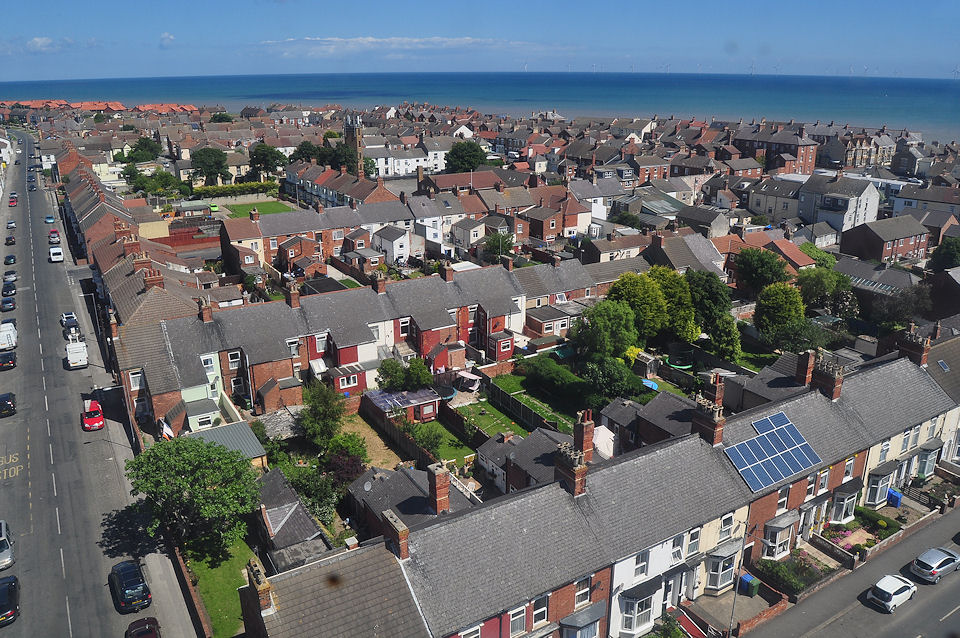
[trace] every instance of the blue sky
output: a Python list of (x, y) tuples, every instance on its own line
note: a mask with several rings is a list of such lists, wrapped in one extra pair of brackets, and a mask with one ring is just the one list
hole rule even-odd
[(41, 5), (16, 1), (4, 3), (4, 37), (0, 44), (0, 80), (12, 80), (276, 73), (412, 71), (619, 71), (842, 75), (951, 78), (960, 73), (960, 40), (954, 32), (960, 19), (959, 0), (923, 0), (908, 6), (888, 0), (785, 3), (711, 1), (592, 3), (561, 1), (552, 2), (352, 2), (303, 0), (208, 0), (147, 2), (107, 0), (88, 2), (49, 0)]

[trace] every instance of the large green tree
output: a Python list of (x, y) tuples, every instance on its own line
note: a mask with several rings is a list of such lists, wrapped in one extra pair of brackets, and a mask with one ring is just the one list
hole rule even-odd
[(484, 247), (488, 253), (495, 254), (499, 257), (505, 254), (509, 254), (512, 250), (514, 243), (514, 236), (509, 233), (492, 233), (484, 238)]
[(797, 289), (783, 282), (777, 282), (764, 287), (758, 296), (753, 318), (754, 324), (761, 334), (768, 332), (775, 327), (790, 324), (797, 321), (803, 321), (805, 310), (801, 294)]
[(231, 114), (224, 112), (218, 112), (211, 115), (210, 122), (213, 123), (229, 123), (234, 121), (233, 117)]
[(689, 287), (685, 277), (673, 269), (662, 266), (653, 266), (647, 274), (659, 284), (667, 305), (668, 317), (666, 327), (674, 339), (693, 343), (700, 336), (700, 328), (696, 321)]
[(259, 502), (256, 473), (248, 459), (241, 453), (197, 437), (180, 437), (167, 441), (159, 441), (131, 460), (126, 461), (126, 474), (131, 483), (133, 496), (144, 496), (152, 519), (147, 529), (152, 536), (163, 528), (169, 529), (175, 543), (188, 541), (215, 551), (223, 549), (244, 537), (246, 527), (242, 517), (254, 510)]
[(125, 155), (121, 152), (116, 153), (113, 157), (114, 161), (129, 163), (146, 162), (154, 160), (162, 153), (162, 145), (158, 142), (148, 137), (140, 137), (131, 149), (129, 153)]
[(634, 314), (629, 305), (624, 302), (609, 299), (600, 302), (584, 311), (583, 316), (573, 327), (571, 337), (579, 352), (595, 357), (623, 357), (628, 347), (636, 345), (638, 339)]
[(945, 237), (933, 252), (928, 262), (928, 267), (935, 272), (940, 272), (944, 270), (960, 266), (960, 237)]
[(265, 144), (258, 144), (250, 153), (249, 161), (250, 171), (257, 182), (259, 181), (262, 174), (269, 174), (274, 172), (279, 168), (286, 165), (288, 161), (287, 157), (275, 147)]
[(929, 284), (920, 283), (893, 295), (878, 295), (872, 306), (872, 320), (886, 330), (891, 331), (901, 329), (907, 325), (910, 321), (927, 313), (932, 308), (931, 291)]
[(339, 433), (342, 419), (346, 411), (344, 396), (338, 392), (331, 386), (318, 381), (313, 381), (304, 386), (303, 391), (304, 408), (297, 414), (297, 422), (303, 430), (306, 438), (319, 448), (321, 452), (326, 452), (330, 441)]
[(851, 286), (849, 277), (839, 272), (820, 267), (801, 270), (797, 276), (797, 285), (800, 290), (805, 305), (824, 307), (832, 310), (833, 302), (836, 294), (844, 290), (850, 290)]
[(206, 147), (194, 152), (191, 157), (191, 163), (195, 176), (204, 178), (206, 185), (216, 185), (218, 178), (225, 180), (230, 178), (231, 174), (227, 167), (227, 157), (224, 151), (210, 147)]
[(745, 248), (734, 258), (738, 277), (749, 289), (752, 293), (757, 294), (771, 284), (788, 281), (790, 277), (786, 269), (786, 264), (779, 255), (771, 251), (754, 248)]
[(723, 315), (728, 315), (732, 305), (729, 287), (723, 283), (717, 274), (705, 271), (688, 269), (684, 275), (688, 285), (692, 305), (694, 310), (696, 323), (701, 326), (709, 333)]
[(377, 380), (380, 388), (389, 392), (395, 392), (404, 390), (413, 391), (429, 386), (433, 383), (433, 376), (423, 359), (417, 358), (411, 359), (407, 366), (392, 357), (381, 361), (378, 371)]
[(813, 242), (807, 242), (799, 246), (800, 251), (815, 260), (817, 266), (822, 268), (833, 269), (836, 263), (836, 257), (819, 248)]
[(627, 304), (633, 312), (639, 338), (643, 343), (658, 334), (663, 327), (667, 325), (669, 319), (666, 299), (658, 283), (645, 273), (640, 274), (628, 272), (621, 275), (612, 285), (608, 292), (608, 299), (615, 301), (621, 301)]
[(728, 361), (737, 363), (742, 355), (740, 335), (735, 319), (728, 313), (719, 316), (718, 320), (712, 327), (710, 333), (710, 342), (714, 354)]
[[(289, 157), (289, 162), (302, 161), (308, 162), (315, 159), (318, 165), (328, 165), (337, 170), (343, 165), (349, 173), (356, 175), (358, 160), (356, 149), (347, 144), (341, 143), (331, 147), (320, 145), (316, 145), (308, 141), (303, 141)], [(364, 158), (364, 170), (369, 175), (374, 174), (376, 170), (374, 161), (366, 162), (371, 158)]]
[(478, 143), (471, 141), (462, 141), (454, 143), (446, 155), (446, 171), (449, 173), (459, 173), (475, 170), (485, 162), (486, 155), (483, 149)]

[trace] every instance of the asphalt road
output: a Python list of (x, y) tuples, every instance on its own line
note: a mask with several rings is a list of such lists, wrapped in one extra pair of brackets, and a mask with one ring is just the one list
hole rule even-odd
[[(925, 549), (940, 546), (957, 549), (960, 536), (960, 512), (953, 510), (932, 524), (908, 537), (848, 575), (836, 581), (774, 619), (748, 634), (749, 638), (815, 637), (944, 638), (960, 636), (960, 573), (949, 574), (937, 585), (928, 584), (912, 576), (908, 569), (910, 562)], [(865, 591), (884, 575), (898, 573), (912, 579), (919, 586), (915, 597), (898, 608), (893, 615), (887, 614), (866, 602)]]
[[(15, 392), (18, 414), (0, 420), (0, 516), (13, 528), (17, 564), (2, 573), (17, 575), (21, 582), (21, 616), (14, 624), (0, 630), (2, 636), (81, 638), (121, 637), (129, 623), (140, 616), (156, 616), (160, 621), (165, 636), (196, 636), (169, 560), (142, 529), (142, 519), (130, 506), (129, 485), (123, 473), (124, 461), (133, 456), (122, 422), (119, 391), (104, 391), (107, 416), (119, 416), (98, 432), (83, 432), (79, 423), (82, 401), (93, 389), (109, 386), (113, 381), (103, 368), (90, 313), (84, 312), (90, 299), (81, 295), (79, 279), (89, 277), (89, 268), (74, 266), (65, 241), (66, 262), (53, 264), (48, 261), (48, 232), (52, 225), (64, 231), (49, 193), (42, 186), (42, 175), (25, 172), (35, 145), (26, 135), (19, 134), (25, 141), (20, 166), (10, 166), (7, 190), (0, 205), (0, 230), (12, 219), (17, 223), (16, 231), (0, 231), (17, 236), (16, 246), (4, 246), (3, 255), (15, 254), (18, 264), (2, 268), (18, 270), (17, 308), (1, 318), (16, 317), (18, 325), (17, 368), (0, 372), (0, 392)], [(154, 597), (152, 606), (141, 613), (121, 616), (114, 608), (106, 581), (111, 565), (133, 556), (141, 560)], [(65, 342), (60, 331), (59, 314), (74, 310), (89, 340), (90, 366), (84, 370), (64, 370)], [(12, 190), (19, 194), (19, 206), (8, 208), (6, 195)], [(28, 192), (26, 175), (37, 175), (38, 191)], [(58, 219), (54, 225), (43, 223), (49, 213)]]

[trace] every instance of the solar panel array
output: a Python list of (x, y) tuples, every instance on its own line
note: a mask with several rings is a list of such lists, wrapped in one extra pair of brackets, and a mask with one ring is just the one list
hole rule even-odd
[(751, 423), (759, 435), (733, 446), (725, 448), (725, 452), (751, 490), (756, 492), (823, 462), (796, 427), (782, 411)]

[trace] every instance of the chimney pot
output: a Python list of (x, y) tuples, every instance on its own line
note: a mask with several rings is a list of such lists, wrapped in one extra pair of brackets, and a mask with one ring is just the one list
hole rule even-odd
[(291, 309), (296, 309), (300, 308), (300, 293), (296, 286), (297, 285), (291, 285), (285, 292), (286, 301)]
[(560, 481), (566, 490), (576, 497), (585, 493), (587, 467), (584, 461), (583, 453), (575, 449), (572, 444), (565, 442), (559, 444), (555, 457), (555, 480)]
[(692, 421), (696, 428), (702, 438), (713, 446), (719, 446), (722, 442), (722, 435), (725, 422), (722, 405), (716, 403), (700, 395), (696, 396), (697, 408), (693, 415)]
[(409, 554), (408, 543), (409, 531), (408, 527), (403, 523), (392, 509), (387, 509), (382, 512), (382, 518), (385, 530), (385, 535), (391, 542), (394, 551), (401, 560), (409, 559)]
[(843, 371), (842, 366), (831, 361), (818, 357), (813, 372), (811, 382), (811, 387), (815, 388), (825, 395), (829, 399), (833, 401), (837, 400), (841, 395), (843, 380)]
[(815, 352), (812, 350), (808, 350), (798, 355), (797, 368), (795, 376), (795, 380), (802, 385), (810, 385), (816, 360)]
[(441, 266), (440, 271), (441, 276), (445, 282), (452, 282), (454, 279), (454, 270), (451, 265), (449, 261), (447, 261)]

